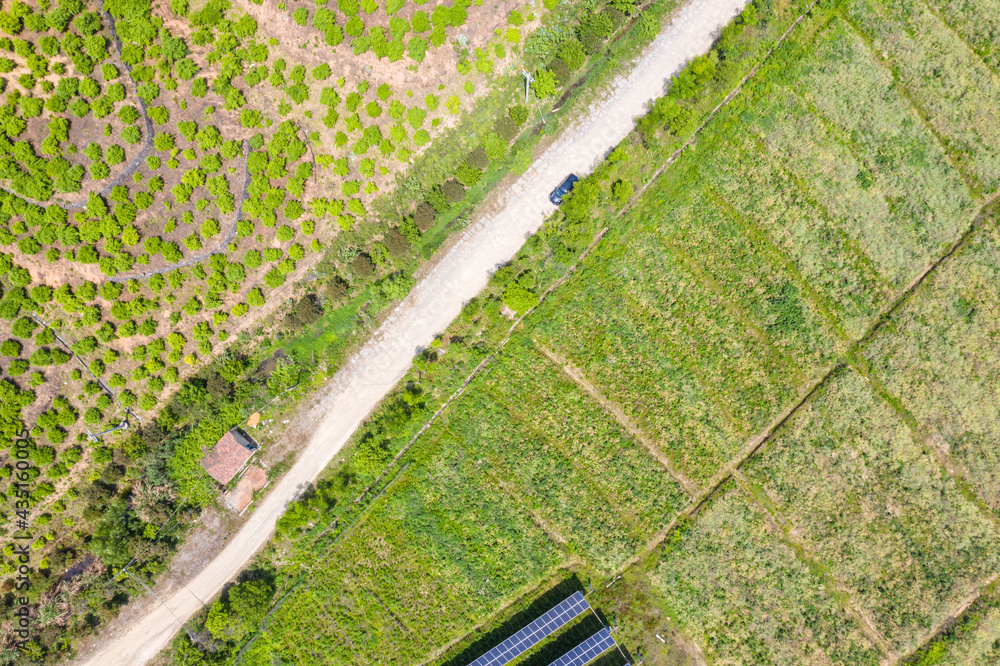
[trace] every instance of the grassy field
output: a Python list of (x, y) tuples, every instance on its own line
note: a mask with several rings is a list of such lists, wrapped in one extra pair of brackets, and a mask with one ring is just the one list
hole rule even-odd
[[(595, 586), (591, 602), (620, 627), (619, 641), (651, 664), (844, 664), (988, 662), (996, 635), (994, 582), (1000, 558), (994, 391), (1000, 231), (987, 204), (1000, 186), (989, 114), (997, 80), (980, 25), (950, 27), (956, 8), (858, 2), (822, 4), (797, 28), (746, 88), (701, 131), (695, 144), (632, 200), (697, 121), (686, 114), (697, 87), (670, 93), (525, 247), (419, 362), (400, 390), (445, 396), (505, 338), (514, 311), (525, 313), (603, 226), (608, 231), (572, 274), (525, 319), (504, 348), (400, 459), (398, 468), (375, 487), (367, 510), (341, 498), (332, 509), (300, 502), (316, 519), (281, 530), (266, 561), (288, 595), (244, 658), (258, 664), (297, 658), (386, 664), (394, 654), (417, 663), (465, 664), (558, 596), (558, 581), (570, 574)], [(415, 429), (388, 427), (386, 407), (356, 439), (347, 464), (329, 473), (374, 479)], [(778, 5), (747, 11), (736, 26), (766, 26), (769, 43), (797, 16), (796, 6)], [(369, 467), (372, 438), (386, 438), (380, 464)], [(705, 63), (695, 62), (674, 84), (684, 87)], [(713, 56), (724, 72), (726, 32)], [(301, 566), (319, 556), (300, 587)]]
[[(525, 341), (525, 347), (512, 349), (442, 426), (431, 429), (414, 451), (414, 461), (380, 499), (378, 505), (323, 554), (330, 571), (293, 596), (274, 617), (267, 632), (269, 648), (255, 647), (262, 661), (303, 659), (308, 654), (326, 654), (331, 662), (391, 663), (392, 656), (417, 659), (486, 617), (500, 601), (549, 572), (567, 557), (586, 561), (598, 571), (609, 572), (621, 566), (648, 534), (665, 526), (686, 502), (678, 486), (652, 457)], [(324, 613), (302, 612), (318, 598)], [(368, 619), (360, 624), (348, 620), (359, 612)], [(387, 522), (397, 527), (386, 532)]]
[(1000, 657), (1000, 601), (997, 597), (996, 585), (993, 586), (971, 604), (960, 617), (949, 623), (935, 639), (905, 662), (917, 666), (932, 666), (936, 664), (943, 666), (957, 666), (967, 664), (987, 664), (996, 662)]
[(781, 534), (770, 522), (766, 514), (729, 482), (700, 511), (696, 523), (659, 555), (648, 575), (654, 587), (665, 597), (665, 613), (676, 620), (682, 631), (703, 647), (707, 657), (718, 663), (875, 663), (879, 651), (823, 587), (822, 580), (781, 541)]
[(956, 483), (889, 405), (877, 398), (859, 373), (837, 373), (743, 468), (743, 473), (806, 551), (822, 563), (901, 654), (912, 650), (923, 632), (940, 621), (997, 568), (1000, 552), (996, 523), (963, 495)]
[(919, 423), (922, 435), (954, 465), (992, 510), (1000, 510), (1000, 480), (997, 473), (1000, 457), (994, 444), (998, 435), (998, 411), (992, 396), (1000, 350), (996, 336), (995, 314), (1000, 308), (997, 255), (1000, 242), (994, 213), (985, 217), (981, 228), (945, 267), (932, 277), (865, 350), (865, 357), (884, 386)]

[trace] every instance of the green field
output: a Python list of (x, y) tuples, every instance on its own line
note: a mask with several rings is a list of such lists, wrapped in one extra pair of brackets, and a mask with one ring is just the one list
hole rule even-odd
[(829, 383), (743, 467), (744, 474), (789, 526), (797, 541), (827, 567), (832, 575), (902, 654), (912, 649), (923, 631), (941, 620), (1000, 564), (1000, 536), (996, 524), (963, 495), (954, 481), (890, 406), (876, 397), (860, 374), (848, 371), (830, 378)]
[(1000, 412), (993, 397), (1000, 354), (996, 314), (1000, 311), (1000, 266), (997, 261), (1000, 238), (994, 213), (983, 220), (982, 227), (947, 265), (923, 285), (911, 302), (892, 319), (886, 329), (865, 351), (865, 356), (886, 388), (918, 422), (930, 445), (945, 453), (948, 459), (974, 487), (978, 495), (995, 511), (1000, 510), (1000, 455), (995, 444), (1000, 434)]
[(706, 655), (716, 663), (876, 663), (880, 652), (853, 621), (824, 590), (821, 580), (781, 542), (781, 535), (768, 521), (766, 514), (728, 482), (699, 513), (696, 524), (661, 555), (649, 574), (653, 585), (665, 596), (667, 614), (678, 619), (681, 630), (705, 648)]
[[(994, 382), (1000, 357), (995, 324), (1000, 308), (1000, 233), (989, 203), (1000, 185), (995, 116), (998, 80), (991, 57), (989, 3), (973, 3), (986, 19), (977, 24), (952, 6), (859, 2), (821, 4), (791, 35), (747, 87), (702, 130), (694, 144), (618, 216), (620, 208), (679, 144), (696, 91), (658, 103), (627, 139), (438, 341), (406, 381), (431, 395), (446, 394), (503, 339), (510, 324), (498, 302), (518, 311), (555, 280), (600, 227), (609, 230), (573, 273), (527, 317), (506, 346), (400, 460), (405, 468), (367, 508), (316, 508), (317, 523), (281, 530), (274, 546), (297, 555), (294, 567), (265, 556), (284, 590), (300, 579), (246, 654), (245, 664), (314, 659), (324, 663), (467, 663), (483, 641), (493, 640), (569, 572), (594, 585), (593, 603), (620, 624), (622, 645), (651, 664), (773, 664), (988, 663), (998, 632), (994, 592), (978, 597), (1000, 569), (1000, 495)], [(746, 13), (737, 26), (767, 24), (756, 37), (771, 42), (798, 13), (790, 4)], [(380, 412), (356, 441), (342, 475), (370, 459), (370, 433), (387, 433)], [(383, 463), (405, 443), (390, 433)], [(714, 81), (733, 81), (722, 57)], [(731, 35), (724, 33), (714, 57), (725, 54)], [(337, 517), (351, 525), (321, 533)], [(297, 566), (318, 557), (305, 579)]]

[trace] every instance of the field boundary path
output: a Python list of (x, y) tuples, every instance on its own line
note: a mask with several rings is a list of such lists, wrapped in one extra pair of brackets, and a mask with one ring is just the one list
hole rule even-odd
[(667, 80), (687, 62), (709, 50), (719, 29), (741, 11), (746, 0), (694, 0), (681, 9), (631, 68), (610, 86), (609, 95), (593, 104), (588, 115), (569, 127), (501, 197), (497, 208), (480, 216), (442, 256), (370, 338), (317, 395), (304, 419), (316, 424), (314, 434), (289, 471), (277, 483), (219, 555), (183, 587), (130, 626), (126, 632), (80, 658), (79, 662), (100, 666), (144, 664), (158, 654), (180, 629), (177, 618), (184, 622), (202, 608), (203, 601), (215, 597), (269, 539), (277, 521), (292, 501), (318, 477), (361, 423), (406, 373), (417, 350), (427, 346), (486, 285), (492, 269), (512, 259), (528, 235), (536, 232), (553, 209), (547, 195), (569, 173), (588, 174), (633, 128), (636, 118), (644, 113), (648, 103), (664, 94)]

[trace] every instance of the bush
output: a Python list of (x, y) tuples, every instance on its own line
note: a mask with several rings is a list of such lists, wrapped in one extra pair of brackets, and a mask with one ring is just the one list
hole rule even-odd
[(420, 232), (425, 232), (432, 227), (437, 214), (434, 207), (429, 203), (425, 201), (418, 205), (413, 216), (413, 221)]
[(533, 84), (536, 95), (541, 98), (549, 97), (555, 94), (557, 88), (555, 75), (550, 70), (542, 69), (537, 72)]
[(299, 327), (309, 326), (319, 320), (323, 313), (322, 307), (318, 299), (315, 294), (306, 294), (298, 301), (291, 312), (290, 317), (294, 323)]
[(383, 242), (387, 250), (393, 255), (398, 256), (403, 255), (409, 252), (411, 248), (409, 242), (403, 234), (397, 229), (393, 228), (388, 230), (383, 238)]
[(482, 178), (482, 172), (479, 170), (467, 164), (462, 164), (456, 171), (456, 177), (459, 182), (468, 187), (470, 187), (477, 183)]
[(520, 314), (524, 314), (531, 308), (538, 304), (538, 296), (532, 291), (526, 288), (518, 282), (511, 282), (504, 290), (502, 297), (503, 302), (512, 310)]
[(348, 284), (339, 276), (335, 276), (327, 283), (325, 291), (327, 297), (333, 304), (347, 295), (349, 288)]
[(565, 63), (570, 70), (574, 71), (580, 69), (586, 61), (586, 54), (580, 42), (575, 39), (571, 39), (562, 43), (557, 50), (557, 54)]
[(592, 30), (587, 28), (582, 30), (579, 37), (582, 48), (585, 54), (592, 56), (601, 52), (605, 41), (597, 34)]
[(516, 137), (520, 128), (519, 124), (515, 122), (515, 120), (509, 117), (502, 117), (495, 123), (495, 132), (502, 138), (504, 142), (508, 143)]
[(629, 182), (619, 179), (613, 183), (611, 188), (613, 197), (617, 200), (619, 204), (623, 204), (631, 198), (633, 194), (633, 186)]
[(450, 179), (442, 185), (442, 193), (450, 203), (456, 203), (462, 200), (465, 195), (465, 186), (461, 183), (454, 179)]
[[(130, 126), (123, 129), (121, 133), (122, 139), (131, 145), (139, 143), (142, 138), (141, 130), (135, 126)], [(110, 155), (110, 149), (109, 151), (109, 157)]]
[(352, 273), (357, 277), (363, 279), (371, 276), (375, 270), (375, 265), (371, 258), (366, 254), (360, 254), (351, 261), (350, 265)]
[[(581, 22), (581, 32), (589, 32), (602, 41), (611, 36), (616, 28), (615, 22), (621, 13), (616, 10), (609, 9), (604, 12), (587, 14)], [(613, 10), (617, 14), (613, 17), (611, 13)]]
[(561, 87), (566, 85), (571, 80), (572, 74), (570, 68), (562, 58), (556, 56), (549, 65), (549, 69), (554, 75), (557, 86)]

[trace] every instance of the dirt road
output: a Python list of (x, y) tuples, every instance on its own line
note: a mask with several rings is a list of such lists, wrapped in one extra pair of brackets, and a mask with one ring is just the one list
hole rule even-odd
[(311, 411), (317, 425), (313, 436), (290, 471), (275, 486), (224, 550), (182, 589), (132, 625), (128, 631), (82, 659), (85, 663), (100, 666), (143, 664), (165, 647), (179, 629), (177, 618), (186, 621), (229, 582), (268, 539), (287, 504), (324, 469), (362, 421), (407, 370), (418, 348), (425, 346), (457, 316), (465, 303), (483, 289), (493, 267), (512, 258), (529, 234), (535, 232), (553, 209), (547, 195), (568, 173), (587, 174), (632, 130), (635, 118), (643, 113), (648, 102), (664, 93), (666, 79), (690, 59), (707, 51), (717, 30), (741, 9), (746, 0), (695, 0), (680, 11), (628, 73), (616, 80), (605, 99), (594, 104), (588, 117), (570, 127), (501, 198), (494, 210), (476, 220), (387, 318), (368, 343), (332, 379)]

